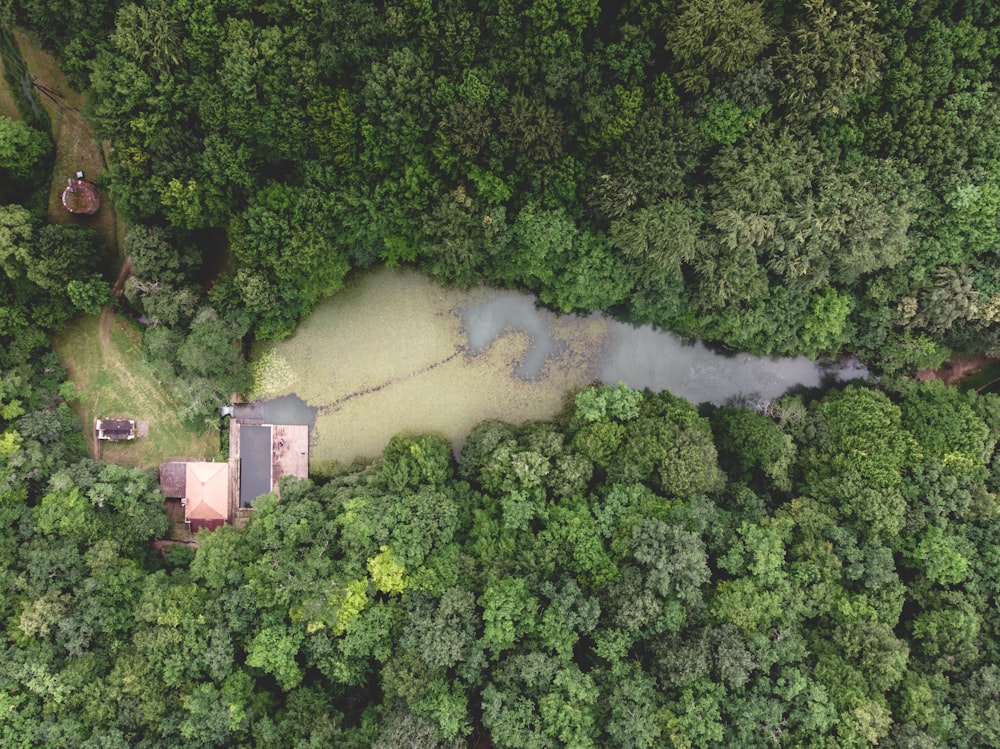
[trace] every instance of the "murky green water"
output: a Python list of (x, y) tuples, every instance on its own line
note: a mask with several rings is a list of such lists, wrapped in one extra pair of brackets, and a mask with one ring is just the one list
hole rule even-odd
[(566, 404), (567, 393), (594, 381), (625, 382), (636, 388), (666, 389), (695, 402), (770, 399), (797, 385), (819, 386), (824, 376), (863, 376), (865, 370), (851, 365), (821, 365), (806, 359), (769, 359), (745, 355), (725, 356), (648, 327), (634, 328), (600, 316), (562, 316), (535, 308), (532, 296), (480, 288), (469, 292), (442, 288), (414, 272), (382, 270), (359, 278), (338, 296), (321, 303), (290, 339), (255, 352), (259, 367), (255, 396), (272, 397), (294, 393), (319, 410), (311, 437), (311, 462), (375, 458), (394, 433), (438, 433), (458, 446), (474, 426), (487, 418), (517, 422), (554, 417)]

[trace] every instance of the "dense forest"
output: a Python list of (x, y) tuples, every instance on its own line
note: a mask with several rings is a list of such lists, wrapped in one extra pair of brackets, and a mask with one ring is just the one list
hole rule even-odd
[[(986, 0), (763, 0), (487, 0), (150, 0), (13, 0), (0, 6), (0, 53), (24, 119), (0, 118), (0, 735), (2, 747), (484, 747), (966, 747), (1000, 746), (1000, 454), (1000, 400), (906, 377), (957, 352), (1000, 353), (1000, 98), (997, 94), (1000, 6)], [(44, 220), (54, 153), (46, 118), (15, 78), (9, 29), (15, 22), (38, 33), (88, 100), (87, 116), (113, 149), (100, 185), (125, 218), (132, 272), (117, 303), (142, 321), (145, 352), (190, 405), (191, 424), (213, 414), (221, 396), (248, 386), (241, 342), (282, 338), (354, 269), (411, 264), (444, 283), (517, 286), (562, 312), (600, 309), (756, 354), (858, 353), (883, 383), (787, 396), (757, 409), (695, 406), (672, 396), (599, 385), (581, 390), (553, 423), (481, 424), (456, 456), (437, 436), (397, 436), (371, 466), (332, 467), (260, 500), (248, 526), (200, 534), (198, 547), (150, 548), (170, 528), (151, 474), (89, 459), (70, 401), (75, 391), (48, 338), (75, 315), (109, 303), (112, 253), (92, 232)]]
[(377, 464), (308, 480), (283, 479), (282, 498), (262, 497), (247, 528), (201, 532), (197, 551), (176, 544), (161, 558), (147, 543), (166, 530), (157, 488), (143, 472), (80, 459), (78, 432), (58, 432), (60, 406), (42, 378), (34, 391), (13, 393), (27, 414), (12, 420), (21, 436), (8, 452), (0, 504), (0, 610), (5, 632), (0, 669), (0, 745), (7, 747), (461, 747), (857, 747), (1000, 747), (1000, 681), (997, 594), (1000, 584), (1000, 458), (993, 452), (1000, 423), (1000, 397), (978, 397), (934, 382), (887, 392), (855, 385), (811, 400), (791, 395), (774, 403), (767, 415), (733, 407), (698, 410), (674, 396), (598, 386), (582, 390), (559, 422), (514, 426), (488, 421), (473, 431), (456, 462), (448, 445), (435, 437), (393, 438)]
[(411, 263), (443, 281), (467, 285), (485, 282), (526, 288), (560, 311), (600, 309), (755, 353), (820, 355), (846, 349), (889, 374), (936, 366), (952, 351), (1000, 351), (1000, 278), (995, 260), (1000, 212), (1000, 102), (996, 89), (1000, 5), (982, 0), (807, 0), (795, 3), (712, 0), (634, 2), (490, 0), (325, 1), (158, 0), (137, 4), (106, 0), (16, 0), (7, 15), (35, 29), (61, 56), (67, 73), (90, 94), (90, 119), (115, 148), (104, 185), (130, 223), (144, 259), (129, 290), (130, 301), (149, 319), (152, 354), (187, 380), (220, 376), (233, 367), (199, 372), (199, 353), (221, 336), (282, 338), (319, 298), (338, 290), (351, 268)]

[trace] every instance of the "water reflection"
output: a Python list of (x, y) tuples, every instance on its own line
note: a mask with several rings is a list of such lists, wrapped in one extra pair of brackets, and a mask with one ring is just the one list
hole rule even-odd
[(232, 416), (244, 421), (265, 424), (281, 424), (315, 426), (316, 417), (318, 409), (308, 404), (296, 395), (287, 395), (266, 400), (259, 400), (251, 402), (232, 404)]
[(484, 353), (496, 339), (509, 332), (525, 332), (531, 336), (531, 346), (514, 371), (517, 376), (525, 380), (534, 380), (539, 378), (547, 361), (561, 353), (564, 347), (552, 333), (553, 314), (545, 310), (536, 308), (532, 297), (512, 292), (502, 292), (487, 301), (460, 310), (463, 330), (467, 339), (467, 352), (475, 355)]
[[(611, 385), (622, 381), (635, 389), (668, 390), (695, 403), (708, 402), (716, 404), (775, 399), (793, 387), (818, 387), (829, 377), (841, 382), (867, 376), (867, 371), (856, 359), (812, 361), (805, 357), (760, 357), (743, 353), (725, 354), (714, 351), (701, 342), (691, 343), (674, 334), (645, 326), (637, 327), (592, 314), (588, 320), (601, 319), (606, 323), (607, 332), (596, 362), (600, 380)], [(495, 340), (510, 332), (525, 332), (531, 337), (531, 345), (515, 371), (516, 376), (527, 380), (540, 378), (546, 363), (561, 354), (561, 343), (553, 331), (553, 324), (560, 318), (552, 312), (536, 307), (534, 297), (507, 291), (490, 293), (485, 300), (460, 310), (460, 314), (470, 353), (477, 354), (486, 351)]]

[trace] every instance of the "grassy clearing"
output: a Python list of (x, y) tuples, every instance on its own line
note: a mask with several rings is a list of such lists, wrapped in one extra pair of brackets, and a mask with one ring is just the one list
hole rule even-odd
[(84, 425), (84, 433), (93, 455), (96, 449), (92, 425), (96, 416), (127, 418), (148, 422), (148, 435), (127, 443), (104, 443), (102, 453), (103, 460), (149, 469), (168, 457), (214, 457), (219, 455), (219, 436), (217, 431), (198, 434), (190, 432), (181, 423), (178, 417), (182, 407), (159, 383), (156, 371), (142, 359), (140, 335), (129, 324), (108, 310), (101, 316), (82, 315), (67, 326), (54, 341), (54, 346), (67, 366), (80, 396), (76, 409)]
[(80, 111), (85, 103), (85, 96), (71, 88), (53, 56), (44, 50), (32, 35), (21, 30), (15, 30), (14, 35), (25, 62), (33, 78), (48, 89), (58, 93), (53, 98), (39, 91), (39, 97), (52, 122), (52, 135), (56, 145), (56, 154), (48, 205), (48, 218), (51, 223), (69, 223), (97, 231), (117, 256), (122, 257), (120, 243), (124, 236), (112, 205), (102, 193), (101, 209), (93, 216), (75, 216), (68, 213), (61, 204), (61, 194), (69, 177), (79, 170), (84, 170), (89, 180), (96, 180), (106, 167), (101, 145)]
[(959, 381), (959, 387), (965, 390), (973, 389), (978, 391), (990, 386), (995, 386), (988, 392), (996, 392), (995, 385), (1000, 379), (1000, 361), (993, 361), (985, 364), (973, 373)]
[(5, 71), (2, 59), (0, 57), (0, 114), (9, 118), (18, 120), (23, 119), (11, 94), (8, 83), (4, 77)]
[[(82, 421), (84, 434), (92, 455), (98, 455), (92, 424), (96, 416), (130, 418), (142, 422), (147, 435), (126, 443), (103, 443), (100, 455), (104, 460), (150, 469), (167, 457), (214, 457), (219, 455), (218, 432), (192, 433), (183, 426), (178, 417), (182, 407), (158, 382), (158, 374), (142, 359), (140, 334), (108, 309), (100, 316), (82, 316), (61, 331), (52, 344), (67, 366), (80, 396), (75, 408)], [(106, 167), (102, 146), (81, 113), (86, 97), (70, 87), (55, 58), (43, 49), (31, 34), (17, 29), (13, 34), (32, 78), (54, 94), (49, 95), (39, 90), (39, 97), (51, 120), (56, 153), (48, 201), (48, 220), (54, 223), (69, 223), (98, 232), (110, 249), (109, 268), (123, 259), (124, 228), (111, 202), (103, 194), (101, 208), (95, 216), (73, 216), (61, 204), (61, 194), (68, 178), (82, 169), (90, 180), (97, 180)], [(20, 117), (6, 83), (0, 86), (0, 112)]]
[(523, 381), (513, 371), (531, 342), (526, 334), (513, 332), (501, 337), (483, 354), (469, 357), (460, 350), (465, 342), (458, 311), (481, 300), (486, 292), (444, 289), (414, 272), (379, 271), (352, 282), (343, 292), (319, 305), (290, 339), (258, 350), (257, 358), (270, 355), (281, 371), (266, 396), (294, 393), (321, 409), (311, 439), (312, 466), (331, 461), (345, 462), (376, 457), (395, 433), (436, 433), (459, 445), (475, 425), (489, 418), (516, 423), (553, 417), (563, 406), (566, 392), (595, 380), (593, 349), (606, 332), (603, 322), (567, 317), (553, 325), (553, 333), (566, 346), (562, 354), (550, 361), (540, 380)]

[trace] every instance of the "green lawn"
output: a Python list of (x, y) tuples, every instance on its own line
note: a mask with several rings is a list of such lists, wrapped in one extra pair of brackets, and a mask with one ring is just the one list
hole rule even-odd
[[(968, 390), (970, 389), (979, 390), (1000, 380), (1000, 361), (994, 361), (983, 366), (976, 372), (963, 379), (958, 385), (963, 389)], [(995, 392), (994, 389), (989, 392)]]
[(23, 119), (10, 92), (9, 86), (4, 76), (4, 67), (2, 59), (0, 57), (0, 114), (9, 118), (18, 120)]
[(194, 433), (184, 427), (178, 416), (184, 407), (159, 382), (158, 373), (142, 359), (140, 334), (119, 316), (106, 312), (104, 317), (84, 315), (71, 322), (54, 340), (53, 345), (67, 366), (80, 395), (75, 407), (83, 424), (84, 433), (93, 454), (95, 449), (93, 422), (96, 417), (116, 417), (148, 422), (148, 435), (127, 443), (104, 443), (101, 457), (105, 460), (145, 468), (154, 467), (163, 459), (169, 457), (214, 457), (220, 454), (218, 431)]

